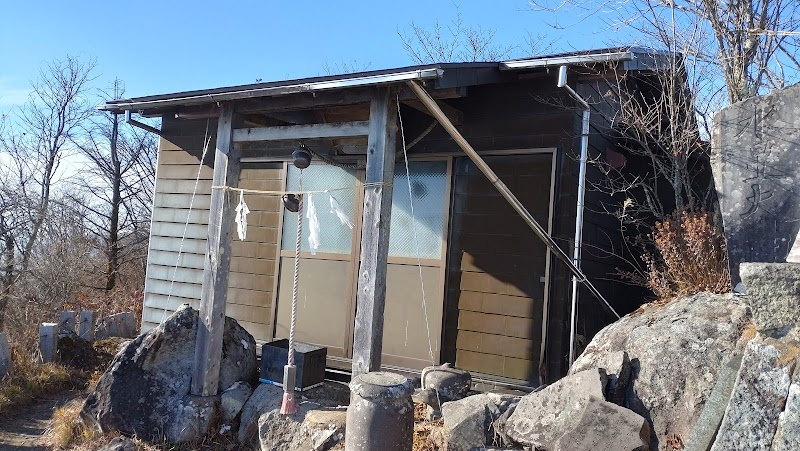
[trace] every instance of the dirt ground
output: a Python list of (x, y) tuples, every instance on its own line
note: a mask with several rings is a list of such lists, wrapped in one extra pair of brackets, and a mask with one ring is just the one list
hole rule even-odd
[(16, 412), (0, 416), (0, 451), (45, 451), (50, 449), (44, 442), (43, 436), (47, 428), (54, 409), (74, 399), (85, 397), (85, 391), (68, 391), (38, 399), (32, 404), (19, 408)]

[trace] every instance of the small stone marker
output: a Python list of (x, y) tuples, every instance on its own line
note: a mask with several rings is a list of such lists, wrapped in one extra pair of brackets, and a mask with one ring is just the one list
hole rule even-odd
[(385, 372), (372, 372), (356, 376), (350, 384), (351, 392), (351, 400), (347, 413), (345, 447), (346, 451), (368, 451), (372, 450), (389, 451), (411, 451), (413, 443), (413, 417), (414, 407), (411, 397), (413, 386), (409, 380), (402, 375)]
[(762, 97), (754, 97), (724, 108), (715, 116), (712, 140), (712, 168), (723, 220), (729, 256), (732, 283), (735, 287), (739, 281), (739, 263), (753, 262), (784, 263), (800, 227), (800, 126), (800, 86), (793, 86)]
[(100, 340), (111, 337), (136, 338), (135, 315), (131, 312), (122, 312), (110, 316), (103, 319), (95, 331), (95, 339)]
[(41, 363), (47, 363), (54, 362), (56, 357), (58, 336), (59, 332), (59, 323), (42, 323), (39, 328), (39, 345), (41, 357)]
[(11, 356), (11, 351), (5, 333), (0, 333), (0, 380), (7, 374), (12, 374), (13, 368), (13, 364)]
[(64, 332), (68, 331), (73, 332), (75, 331), (76, 313), (75, 311), (62, 311), (60, 316), (59, 323), (59, 332)]
[(94, 334), (95, 330), (94, 321), (95, 315), (93, 311), (89, 310), (84, 310), (80, 312), (79, 323), (79, 329), (78, 333), (79, 337), (90, 342), (94, 340)]

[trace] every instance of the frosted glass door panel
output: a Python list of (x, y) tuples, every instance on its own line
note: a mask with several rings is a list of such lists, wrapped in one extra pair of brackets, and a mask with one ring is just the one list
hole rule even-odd
[[(429, 162), (409, 162), (411, 193), (404, 163), (398, 163), (395, 167), (389, 245), (389, 257), (416, 257), (428, 259), (441, 259), (443, 234), (446, 208), (447, 163), (443, 161), (433, 161)], [(412, 200), (414, 209), (412, 218), (411, 204)]]
[[(306, 191), (331, 190), (330, 195), (336, 200), (352, 225), (354, 216), (355, 202), (355, 190), (358, 185), (356, 171), (337, 167), (325, 164), (313, 164), (302, 171), (302, 181), (299, 169), (289, 165), (287, 177), (287, 191), (298, 190)], [(309, 223), (306, 213), (310, 196), (313, 200), (320, 225), (320, 243), (318, 252), (325, 253), (333, 253), (350, 254), (352, 246), (352, 231), (347, 225), (342, 223), (332, 210), (328, 193), (316, 193), (304, 196), (302, 251), (306, 252), (310, 251), (308, 240), (309, 232)], [(297, 214), (284, 209), (284, 216), (282, 242), (282, 250), (293, 250), (296, 242)]]

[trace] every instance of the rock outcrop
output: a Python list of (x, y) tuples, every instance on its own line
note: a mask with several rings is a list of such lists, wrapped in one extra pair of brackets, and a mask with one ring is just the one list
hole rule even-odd
[(607, 365), (606, 361), (614, 352), (625, 351), (629, 357), (631, 369), (629, 385), (621, 404), (647, 419), (651, 425), (651, 448), (672, 451), (666, 441), (686, 441), (716, 383), (719, 371), (754, 334), (750, 311), (743, 296), (703, 293), (676, 300), (666, 305), (646, 305), (600, 331), (573, 365), (570, 374)]
[(760, 336), (748, 343), (730, 400), (711, 451), (770, 450), (778, 428), (779, 419), (785, 407), (793, 373), (800, 353), (800, 344), (793, 340), (781, 340)]
[[(197, 311), (185, 305), (159, 326), (127, 344), (114, 359), (109, 368), (101, 377), (94, 392), (88, 397), (80, 415), (87, 423), (95, 425), (102, 431), (116, 431), (153, 441), (165, 440), (176, 443), (198, 439), (205, 435), (212, 420), (219, 410), (219, 396), (202, 398), (189, 395), (194, 355), (198, 316)], [(240, 381), (249, 381), (254, 378), (256, 369), (255, 340), (234, 320), (226, 317), (220, 370), (219, 393)]]
[[(521, 399), (505, 424), (504, 433), (516, 443), (539, 450), (556, 451), (578, 451), (600, 449), (620, 451), (645, 451), (649, 449), (650, 431), (648, 422), (639, 414), (606, 400), (605, 393), (609, 386), (608, 370), (602, 368), (593, 368), (570, 375), (539, 391), (528, 394)], [(615, 380), (614, 389), (620, 388), (619, 382)]]
[(518, 403), (520, 397), (490, 393), (484, 393), (467, 397), (457, 401), (443, 403), (442, 410), (444, 421), (442, 433), (443, 448), (448, 451), (468, 451), (475, 448), (480, 449), (488, 445), (502, 446), (507, 444), (502, 441), (502, 423), (497, 423), (503, 414)]

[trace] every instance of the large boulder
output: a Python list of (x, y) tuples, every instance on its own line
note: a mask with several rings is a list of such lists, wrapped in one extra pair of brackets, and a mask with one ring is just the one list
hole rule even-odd
[[(270, 447), (272, 430), (261, 426), (261, 418), (271, 413), (274, 417), (281, 407), (283, 395), (283, 388), (269, 384), (259, 384), (255, 389), (242, 408), (237, 439), (240, 446), (245, 449), (258, 446), (259, 442), (265, 440), (266, 447)], [(302, 415), (294, 415), (295, 420), (277, 426), (275, 430), (298, 427), (295, 423), (301, 423), (305, 418), (305, 413), (312, 408), (326, 410), (345, 411), (339, 407), (346, 406), (349, 402), (350, 390), (346, 384), (326, 380), (322, 385), (295, 395), (300, 403)]]
[(587, 401), (572, 427), (560, 436), (548, 450), (557, 451), (586, 451), (603, 450), (626, 451), (649, 451), (650, 432), (648, 422), (641, 416), (632, 411), (602, 399), (592, 396)]
[(591, 398), (603, 398), (607, 380), (604, 372), (594, 368), (565, 377), (541, 390), (528, 394), (522, 398), (505, 424), (505, 433), (515, 442), (540, 449), (552, 450), (557, 439), (566, 432), (572, 429), (573, 424), (578, 418), (580, 413)]
[(603, 367), (610, 354), (624, 350), (629, 357), (631, 369), (629, 385), (621, 404), (647, 419), (651, 425), (651, 449), (670, 450), (667, 441), (686, 441), (716, 383), (720, 370), (754, 334), (750, 311), (743, 296), (702, 293), (677, 300), (665, 305), (646, 305), (600, 331), (570, 369), (570, 375), (592, 368)]
[(517, 404), (519, 398), (514, 396), (491, 393), (484, 393), (467, 397), (456, 401), (446, 402), (442, 405), (442, 413), (444, 421), (442, 432), (445, 451), (468, 451), (474, 448), (482, 449), (488, 445), (503, 445), (501, 437), (501, 431), (495, 429), (501, 426), (497, 422), (505, 412)]
[(281, 415), (279, 409), (273, 409), (261, 415), (258, 421), (260, 450), (265, 451), (322, 451), (329, 450), (342, 442), (345, 434), (346, 416), (346, 410), (340, 409), (325, 408), (313, 402), (303, 402), (298, 407), (298, 411), (292, 415)]
[[(219, 409), (219, 396), (201, 398), (190, 395), (191, 376), (193, 367), (198, 317), (197, 311), (186, 304), (160, 325), (127, 344), (114, 359), (108, 369), (101, 377), (94, 392), (85, 401), (81, 416), (87, 423), (93, 424), (102, 431), (117, 431), (152, 441), (186, 442), (200, 438), (208, 432), (208, 428)], [(256, 369), (255, 340), (234, 320), (226, 317), (218, 391), (222, 392), (238, 381), (254, 379)]]

